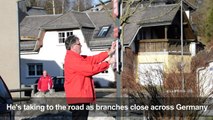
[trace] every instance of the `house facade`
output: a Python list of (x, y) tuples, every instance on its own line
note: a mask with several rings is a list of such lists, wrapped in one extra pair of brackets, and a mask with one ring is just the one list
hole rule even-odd
[[(167, 4), (162, 1), (160, 3), (150, 6), (146, 8), (138, 8), (137, 12), (129, 19), (128, 24), (124, 28), (124, 36), (123, 40), (124, 44), (123, 72), (123, 79), (135, 79), (141, 83), (141, 84), (145, 84), (146, 79), (152, 79), (155, 84), (163, 84), (163, 79), (162, 74), (165, 73), (172, 73), (170, 72), (180, 73), (181, 66), (183, 66), (184, 73), (189, 72), (191, 67), (191, 58), (197, 53), (197, 49), (198, 43), (196, 36), (191, 26), (189, 12), (195, 10), (185, 2), (184, 3), (185, 8), (188, 8), (187, 12), (183, 11), (183, 55), (181, 55), (181, 38), (180, 40), (181, 32), (180, 21), (181, 15), (180, 4)], [(100, 12), (95, 12), (87, 13), (94, 18), (99, 18), (94, 20), (98, 27), (96, 35), (98, 35), (98, 31), (100, 31), (103, 27), (108, 28), (106, 27), (112, 25), (113, 22), (107, 19), (106, 16), (110, 17), (107, 12), (102, 11)], [(108, 45), (113, 40), (112, 35), (112, 30), (108, 30), (108, 32), (105, 37), (102, 38), (96, 37), (89, 42), (90, 48), (95, 49)], [(98, 24), (103, 23), (100, 25)]]
[[(141, 26), (135, 38), (136, 48), (138, 54), (137, 59), (138, 80), (144, 78), (149, 80), (152, 75), (151, 79), (157, 80), (156, 84), (163, 83), (163, 79), (161, 74), (163, 74), (162, 70), (166, 73), (173, 73), (171, 72), (180, 73), (181, 68), (184, 73), (190, 72), (191, 64), (191, 59), (196, 53), (196, 43), (197, 39), (193, 31), (189, 21), (184, 11), (183, 16), (183, 48), (181, 48), (181, 35), (180, 6), (175, 4), (173, 5), (167, 5), (166, 7), (162, 6), (157, 6), (150, 11), (149, 10), (145, 13), (147, 17), (139, 23)], [(154, 14), (163, 15), (156, 19), (152, 19), (152, 15), (151, 17), (148, 12), (152, 12)], [(153, 71), (147, 75), (147, 71), (151, 71), (149, 70)], [(183, 49), (183, 53), (181, 53), (181, 49)], [(142, 80), (141, 83), (145, 83)], [(149, 76), (148, 78), (145, 76)]]

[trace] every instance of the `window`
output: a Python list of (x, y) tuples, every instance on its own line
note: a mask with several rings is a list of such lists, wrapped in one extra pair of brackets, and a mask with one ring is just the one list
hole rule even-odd
[(31, 63), (33, 64), (28, 64), (28, 76), (38, 76), (42, 75), (43, 69), (43, 65), (40, 63), (35, 63), (37, 64)]
[(73, 32), (60, 32), (58, 33), (59, 39), (59, 43), (64, 43), (67, 37), (73, 35)]
[(103, 26), (100, 30), (97, 36), (100, 37), (105, 37), (107, 34), (110, 28), (110, 26)]
[(152, 27), (144, 28), (138, 32), (140, 33), (138, 34), (142, 34), (142, 39), (165, 39), (165, 28), (160, 26), (159, 26), (157, 27)]

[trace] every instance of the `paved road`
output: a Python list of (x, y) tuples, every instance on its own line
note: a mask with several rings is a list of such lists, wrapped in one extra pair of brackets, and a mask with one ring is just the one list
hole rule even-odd
[[(49, 113), (41, 114), (37, 116), (31, 117), (33, 116), (16, 116), (16, 119), (14, 120), (69, 120), (71, 117), (71, 113), (66, 111), (62, 112), (56, 113)], [(114, 120), (116, 119), (112, 117), (105, 114), (106, 113), (100, 112), (95, 112), (91, 111), (89, 114), (89, 116), (88, 120)]]
[[(71, 118), (71, 112), (70, 112), (67, 110), (62, 110), (62, 108), (56, 110), (56, 109), (55, 105), (57, 104), (63, 107), (66, 106), (65, 93), (63, 92), (56, 92), (52, 93), (48, 93), (44, 95), (45, 94), (38, 93), (34, 95), (30, 101), (19, 103), (13, 103), (21, 106), (22, 110), (16, 110), (15, 115), (16, 116), (15, 120), (56, 120), (67, 120)], [(88, 120), (114, 120), (116, 119), (112, 117), (101, 111), (90, 111)], [(47, 110), (47, 105), (51, 105), (55, 108), (52, 110)]]

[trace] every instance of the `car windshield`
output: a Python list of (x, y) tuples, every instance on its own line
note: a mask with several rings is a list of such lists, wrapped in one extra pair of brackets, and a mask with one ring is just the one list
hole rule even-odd
[(0, 103), (3, 103), (7, 101), (7, 99), (10, 99), (10, 94), (7, 89), (4, 83), (3, 82), (3, 81), (0, 77)]

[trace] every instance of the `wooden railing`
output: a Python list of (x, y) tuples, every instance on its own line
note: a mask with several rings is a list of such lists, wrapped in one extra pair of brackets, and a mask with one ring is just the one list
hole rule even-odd
[(24, 87), (26, 88), (16, 89), (12, 89), (8, 91), (10, 92), (19, 92), (30, 91), (34, 90), (30, 87)]
[(13, 102), (27, 101), (31, 99), (31, 96), (23, 96), (22, 93), (24, 93), (28, 91), (31, 93), (33, 89), (34, 88), (28, 87), (24, 87), (26, 88), (16, 89), (12, 89), (8, 91), (11, 93), (20, 92), (21, 96), (19, 97), (15, 97), (13, 98)]

